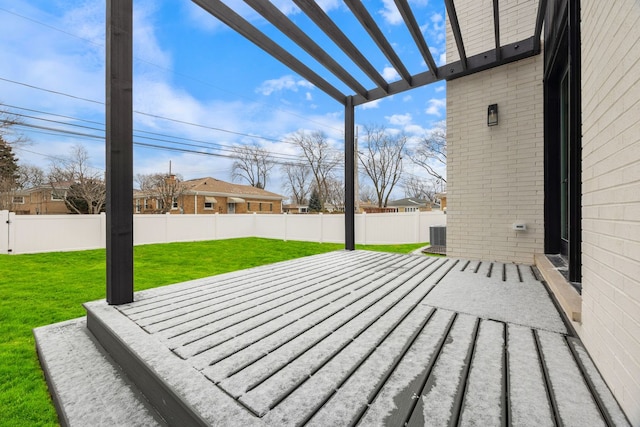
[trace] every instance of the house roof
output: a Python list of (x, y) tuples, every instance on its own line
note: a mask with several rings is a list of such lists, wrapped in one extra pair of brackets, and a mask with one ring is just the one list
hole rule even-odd
[(245, 198), (252, 197), (261, 199), (280, 200), (286, 199), (284, 196), (262, 189), (246, 185), (231, 183), (210, 177), (207, 177), (183, 181), (183, 184), (187, 187), (186, 194), (198, 194), (214, 196), (233, 197)]
[[(45, 183), (37, 186), (22, 190), (24, 192), (30, 194), (34, 192), (45, 190), (52, 190), (56, 189), (61, 190), (66, 190), (70, 188), (76, 182), (72, 181), (62, 181), (54, 183)], [(55, 189), (54, 187), (55, 184)]]
[(387, 205), (389, 207), (424, 207), (429, 205), (430, 201), (425, 199), (411, 198), (405, 198), (397, 200), (388, 202)]

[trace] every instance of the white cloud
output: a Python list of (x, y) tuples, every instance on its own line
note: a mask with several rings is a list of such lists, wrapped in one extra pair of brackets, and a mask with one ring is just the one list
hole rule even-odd
[(421, 126), (414, 124), (408, 124), (404, 129), (407, 134), (414, 135), (422, 135), (425, 133), (425, 129)]
[(446, 64), (447, 59), (446, 58), (446, 52), (444, 52), (439, 56), (438, 63), (439, 66), (442, 65)]
[(379, 11), (380, 15), (382, 15), (386, 22), (392, 25), (397, 25), (403, 22), (402, 17), (393, 0), (383, 0), (384, 8)]
[(164, 68), (170, 68), (172, 63), (170, 55), (160, 47), (159, 43), (156, 36), (156, 23), (153, 18), (156, 11), (157, 6), (149, 2), (142, 2), (139, 6), (137, 2), (134, 11), (134, 21), (133, 25), (134, 31), (134, 56), (138, 58)]
[(386, 80), (384, 81), (391, 82), (396, 81), (400, 79), (400, 76), (394, 67), (384, 67), (382, 74), (382, 77)]
[(305, 98), (307, 101), (311, 101), (313, 100), (313, 96), (312, 96), (311, 92), (306, 92), (305, 97)]
[(436, 94), (437, 93), (444, 91), (446, 88), (446, 87), (443, 83), (442, 85), (439, 85), (435, 87)]
[[(183, 8), (190, 23), (200, 30), (208, 32), (214, 32), (224, 30), (233, 31), (225, 24), (213, 16), (208, 12), (190, 0), (186, 2), (183, 2)], [(230, 0), (224, 2), (227, 6), (246, 19), (250, 21), (254, 21), (260, 19), (260, 15), (256, 12), (242, 0)]]
[(442, 117), (442, 111), (446, 106), (446, 99), (442, 98), (439, 99), (433, 98), (428, 101), (428, 105), (425, 111), (426, 114), (433, 115), (438, 117)]
[(286, 75), (277, 79), (265, 80), (256, 90), (256, 92), (266, 96), (270, 95), (275, 92), (286, 90), (297, 92), (299, 88), (306, 88), (310, 89), (315, 87), (313, 85), (305, 80), (297, 79), (290, 75)]
[(371, 101), (360, 106), (363, 110), (379, 108), (380, 104), (381, 103), (383, 99), (376, 99), (378, 100)]
[(340, 6), (340, 2), (337, 0), (317, 0), (318, 5), (319, 5), (324, 12), (328, 12), (334, 9), (336, 9)]
[(412, 100), (414, 98), (410, 95), (405, 95), (402, 99), (403, 102), (408, 102)]
[(396, 114), (389, 116), (385, 116), (385, 117), (389, 122), (391, 125), (405, 126), (411, 123), (412, 119), (412, 117), (410, 113), (405, 113), (407, 114)]

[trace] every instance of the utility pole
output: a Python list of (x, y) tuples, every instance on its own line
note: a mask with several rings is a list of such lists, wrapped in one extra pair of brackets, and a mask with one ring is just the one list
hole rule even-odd
[(358, 132), (359, 128), (357, 125), (355, 129), (354, 148), (354, 182), (355, 204), (355, 213), (359, 213), (360, 209), (359, 190), (359, 181), (358, 162), (359, 164), (358, 157)]

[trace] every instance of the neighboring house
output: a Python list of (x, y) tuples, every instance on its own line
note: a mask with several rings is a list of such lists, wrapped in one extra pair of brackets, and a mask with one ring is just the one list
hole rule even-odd
[(236, 184), (223, 181), (210, 177), (182, 181), (183, 189), (180, 196), (175, 198), (170, 209), (164, 209), (162, 200), (157, 197), (150, 196), (138, 190), (134, 191), (134, 213), (158, 213), (166, 211), (172, 214), (213, 214), (217, 213), (224, 214), (257, 213), (269, 214), (274, 213), (282, 213), (282, 202), (285, 198), (284, 196), (258, 188), (246, 185)]
[(309, 212), (308, 205), (309, 204), (297, 204), (293, 203), (291, 204), (287, 204), (283, 205), (283, 212), (293, 214), (300, 214), (307, 213)]
[(392, 208), (396, 209), (396, 212), (410, 212), (431, 211), (431, 201), (426, 199), (410, 198), (406, 198), (402, 199), (387, 202), (387, 208)]
[(46, 214), (67, 214), (71, 213), (66, 204), (64, 198), (69, 187), (69, 184), (56, 184), (56, 190), (49, 184), (45, 184), (40, 186), (25, 190), (18, 191), (13, 197), (13, 211), (19, 214), (29, 214), (33, 215)]
[[(514, 1), (500, 2), (499, 36), (502, 43), (510, 43), (514, 50), (528, 40), (535, 28), (538, 4), (544, 6), (544, 33), (541, 54), (447, 81), (447, 203), (447, 256), (535, 264), (543, 271), (550, 265), (547, 281), (612, 391), (629, 416), (632, 425), (640, 426), (640, 24), (640, 7), (637, 0), (598, 1), (594, 0), (563, 0), (526, 2)], [(475, 0), (455, 0), (460, 26), (463, 30), (466, 53), (469, 57), (491, 48), (498, 33), (491, 24), (491, 7)], [(554, 280), (554, 270), (545, 254), (566, 259), (568, 281)], [(447, 21), (447, 61), (459, 60), (454, 31)], [(581, 294), (566, 282), (581, 282)], [(477, 24), (482, 16), (488, 25)]]
[(0, 197), (2, 200), (2, 209), (6, 209), (17, 214), (30, 214), (28, 205), (29, 197), (29, 193), (23, 190), (17, 190), (15, 191), (0, 193)]

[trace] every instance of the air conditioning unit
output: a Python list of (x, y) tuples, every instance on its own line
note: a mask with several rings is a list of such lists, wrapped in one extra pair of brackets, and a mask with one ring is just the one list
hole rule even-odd
[(430, 246), (439, 246), (446, 247), (446, 226), (430, 226)]

